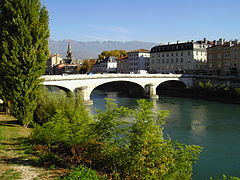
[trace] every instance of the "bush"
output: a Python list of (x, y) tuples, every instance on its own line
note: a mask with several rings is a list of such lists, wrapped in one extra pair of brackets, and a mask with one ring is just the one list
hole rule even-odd
[[(192, 164), (196, 161), (201, 149), (199, 146), (192, 146), (179, 144), (163, 137), (163, 128), (164, 120), (168, 113), (167, 111), (154, 111), (152, 103), (145, 100), (138, 100), (138, 108), (134, 109), (129, 109), (125, 107), (120, 107), (109, 99), (106, 103), (106, 111), (101, 111), (95, 116), (93, 122), (83, 107), (84, 106), (78, 104), (77, 98), (70, 97), (66, 102), (59, 98), (58, 101), (62, 102), (65, 108), (54, 107), (54, 112), (47, 122), (41, 126), (37, 126), (33, 132), (33, 137), (34, 141), (48, 146), (51, 151), (66, 159), (69, 162), (74, 162), (78, 164), (84, 164), (104, 174), (108, 174), (109, 178), (118, 179), (191, 179), (192, 171)], [(77, 175), (82, 175), (82, 170), (76, 171)], [(59, 105), (59, 102), (54, 103)]]
[(89, 132), (89, 127), (92, 122), (92, 120), (88, 112), (83, 104), (82, 98), (78, 95), (71, 97), (67, 97), (66, 94), (56, 94), (45, 92), (44, 91), (41, 97), (38, 102), (38, 107), (35, 112), (35, 122), (36, 122), (34, 130), (32, 134), (32, 138), (37, 142), (41, 144), (47, 145), (50, 147), (56, 145), (63, 144), (68, 146), (73, 144), (80, 143), (85, 140), (88, 130)]
[(95, 171), (84, 166), (79, 166), (76, 168), (70, 173), (66, 176), (61, 179), (66, 180), (81, 180), (79, 179), (84, 180), (100, 180), (100, 179), (97, 175)]
[(234, 177), (230, 176), (230, 177), (225, 175), (224, 174), (222, 178), (212, 178), (211, 176), (210, 180), (240, 180), (240, 178), (236, 177)]

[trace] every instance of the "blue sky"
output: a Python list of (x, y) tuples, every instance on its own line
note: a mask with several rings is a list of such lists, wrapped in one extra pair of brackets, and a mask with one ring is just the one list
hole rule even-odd
[(51, 38), (55, 40), (71, 39), (81, 41), (104, 41), (108, 40), (127, 41), (143, 41), (161, 43), (180, 41), (197, 40), (205, 38), (212, 40), (222, 37), (228, 39), (240, 39), (240, 0), (40, 0), (48, 8), (50, 19), (50, 24)]

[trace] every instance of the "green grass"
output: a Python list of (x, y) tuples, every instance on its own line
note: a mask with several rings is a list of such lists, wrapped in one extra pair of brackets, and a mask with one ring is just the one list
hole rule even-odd
[(12, 169), (7, 169), (5, 172), (0, 175), (0, 179), (7, 180), (11, 180), (20, 179), (21, 177), (21, 172), (17, 172), (16, 170)]

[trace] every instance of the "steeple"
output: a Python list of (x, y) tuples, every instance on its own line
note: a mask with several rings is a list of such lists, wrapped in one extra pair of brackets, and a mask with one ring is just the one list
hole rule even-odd
[(72, 59), (72, 53), (70, 41), (68, 42), (67, 55), (66, 57), (69, 59)]

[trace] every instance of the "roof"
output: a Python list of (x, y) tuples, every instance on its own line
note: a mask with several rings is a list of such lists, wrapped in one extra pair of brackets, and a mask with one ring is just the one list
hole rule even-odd
[(122, 57), (115, 60), (123, 60), (128, 59), (128, 56), (126, 56)]
[(50, 57), (52, 58), (53, 57), (57, 57), (55, 56), (60, 57), (62, 56), (59, 54), (51, 54)]
[(142, 52), (149, 53), (151, 51), (144, 49), (139, 49), (131, 51), (127, 52), (129, 53), (138, 53)]
[(211, 47), (209, 48), (223, 47), (240, 47), (240, 44), (234, 44), (230, 45), (228, 41), (227, 43), (225, 43), (222, 45), (214, 45)]

